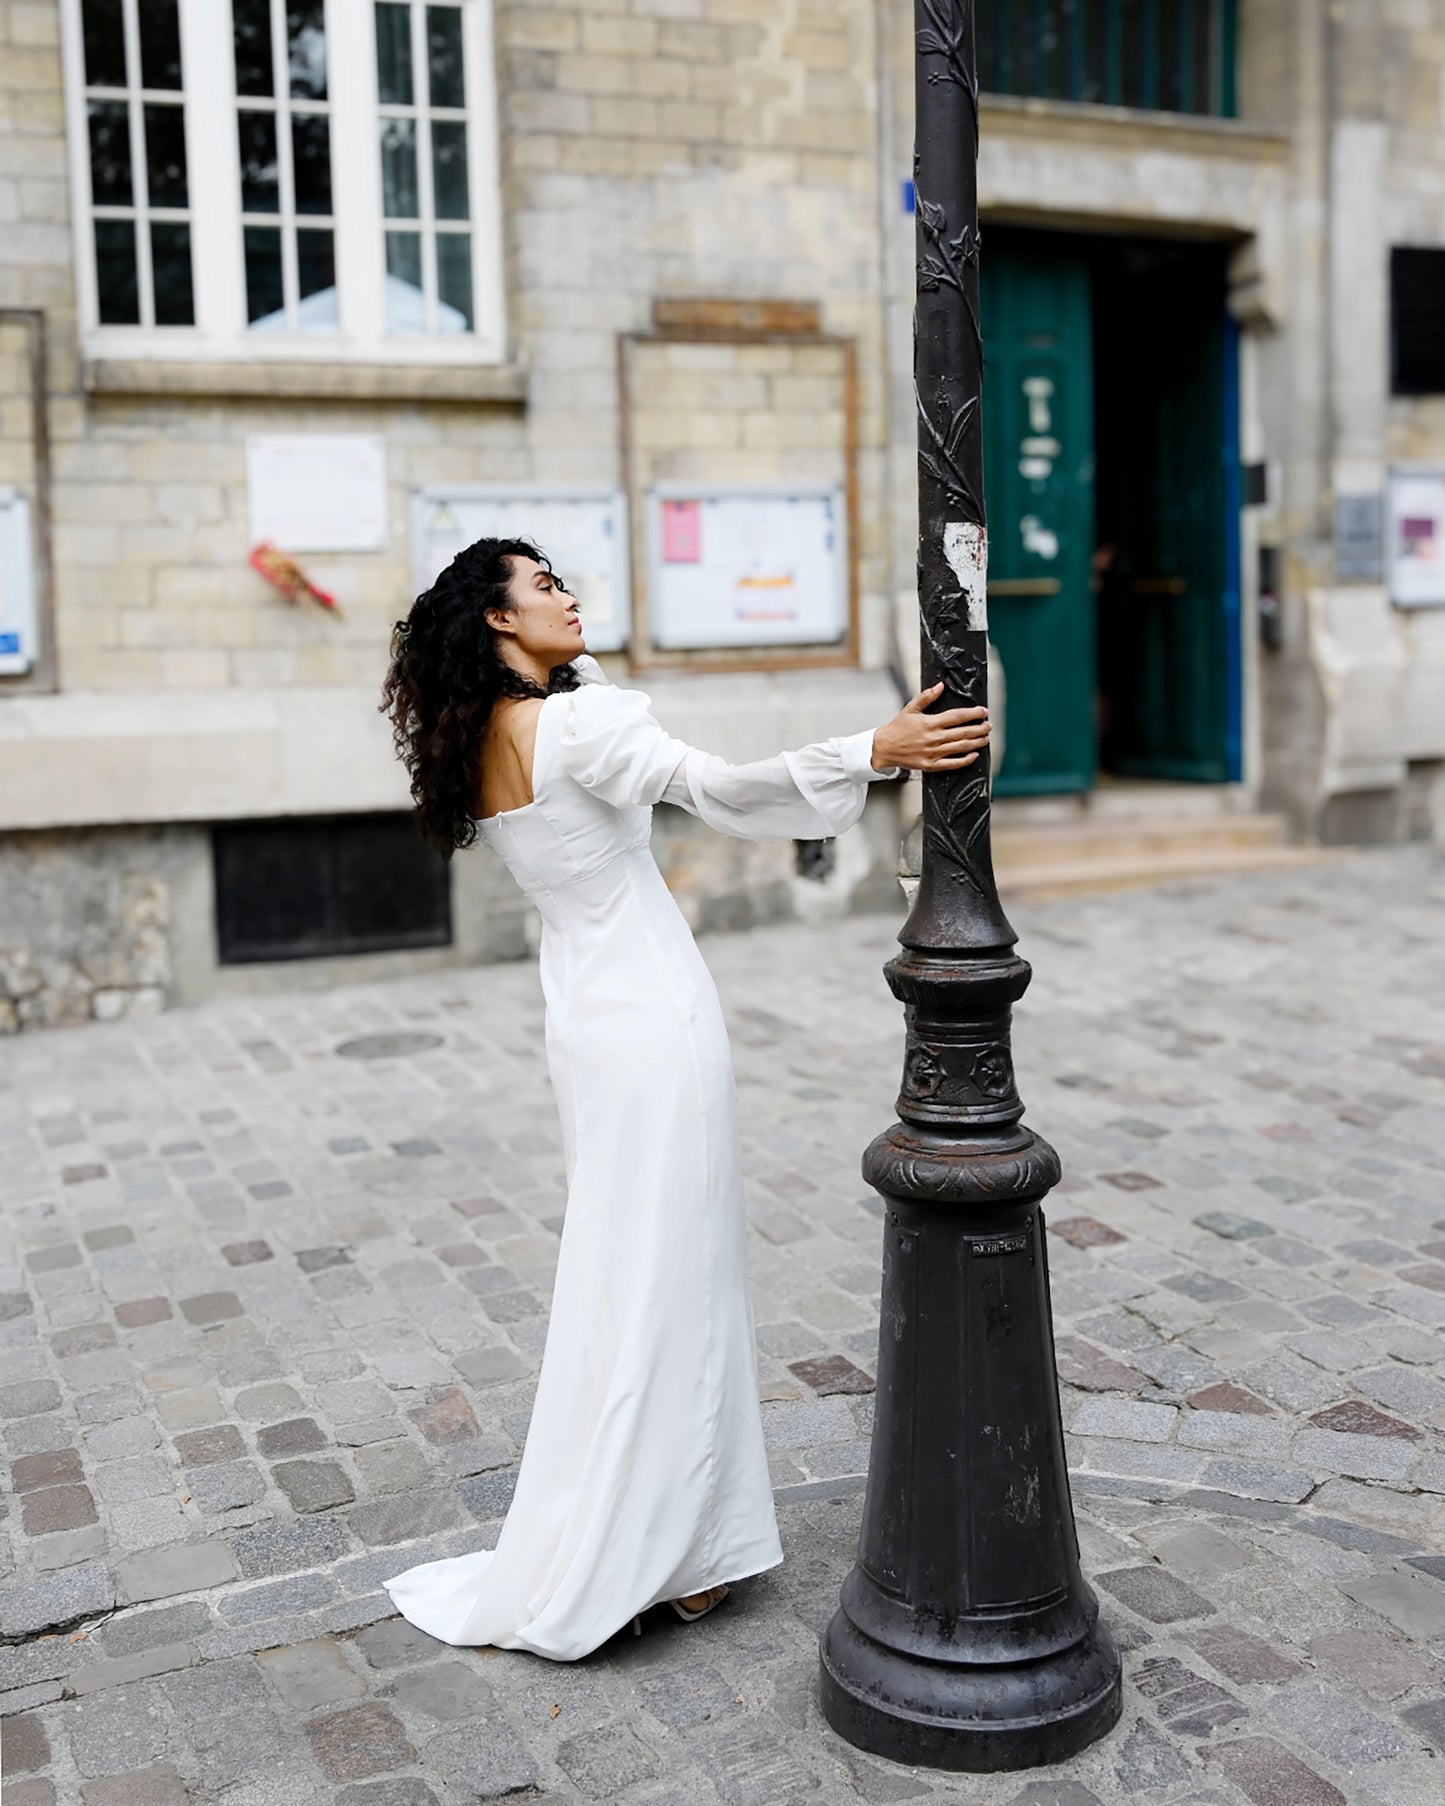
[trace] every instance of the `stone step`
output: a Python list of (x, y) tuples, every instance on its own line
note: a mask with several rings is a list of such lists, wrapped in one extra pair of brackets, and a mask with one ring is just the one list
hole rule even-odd
[(1258, 802), (1251, 788), (1242, 784), (1217, 784), (1118, 779), (1103, 773), (1093, 788), (1086, 792), (1068, 795), (1014, 796), (994, 800), (994, 817), (1020, 823), (1061, 823), (1118, 818), (1212, 818), (1255, 814)]
[(1234, 845), (1212, 843), (1155, 850), (1101, 852), (1089, 857), (1072, 858), (1061, 852), (1058, 858), (1010, 862), (996, 853), (995, 868), (1000, 894), (1007, 898), (1027, 900), (1139, 888), (1172, 880), (1302, 868), (1348, 856), (1344, 849), (1276, 844)]
[(1231, 849), (1287, 846), (1289, 842), (1288, 822), (1281, 816), (1263, 813), (1203, 815), (1088, 817), (1045, 823), (1003, 815), (996, 809), (992, 831), (995, 865), (1000, 869), (1042, 864), (1097, 862), (1111, 864), (1126, 858), (1195, 853), (1205, 857)]

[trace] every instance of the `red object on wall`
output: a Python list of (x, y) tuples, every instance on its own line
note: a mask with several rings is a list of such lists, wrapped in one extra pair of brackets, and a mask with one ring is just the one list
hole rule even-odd
[(330, 611), (340, 615), (341, 611), (335, 597), (315, 584), (292, 558), (267, 542), (261, 542), (250, 553), (248, 562), (268, 582), (294, 604), (300, 604), (308, 599), (314, 600)]

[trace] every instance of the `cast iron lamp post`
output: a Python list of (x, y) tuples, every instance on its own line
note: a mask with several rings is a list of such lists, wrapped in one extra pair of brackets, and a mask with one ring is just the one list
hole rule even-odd
[[(858, 1555), (821, 1642), (821, 1703), (829, 1724), (854, 1745), (904, 1763), (994, 1772), (1057, 1761), (1081, 1750), (1113, 1726), (1121, 1711), (1119, 1657), (1079, 1566), (1055, 1374), (1042, 1200), (1061, 1172), (1055, 1150), (1024, 1126), (1010, 1056), (1010, 1011), (1031, 977), (999, 902), (991, 866), (987, 758), (970, 767), (924, 775), (921, 881), (885, 977), (905, 1009), (906, 1047), (899, 1119), (867, 1147), (861, 1169), (886, 1202), (876, 1412)], [(940, 709), (986, 700), (986, 545), (983, 496), (973, 0), (915, 0), (917, 95), (915, 385), (918, 408), (922, 685), (944, 679)]]

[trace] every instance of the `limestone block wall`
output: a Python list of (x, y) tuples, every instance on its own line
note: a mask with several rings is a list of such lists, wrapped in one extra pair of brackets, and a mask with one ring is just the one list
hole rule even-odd
[(1445, 246), (1445, 15), (1428, 0), (1345, 0), (1331, 8), (1288, 7), (1257, 0), (1244, 7), (1243, 104), (1289, 131), (1291, 208), (1287, 331), (1261, 348), (1260, 389), (1267, 447), (1283, 475), (1281, 502), (1268, 534), (1285, 552), (1285, 646), (1262, 660), (1266, 798), (1289, 809), (1306, 830), (1329, 839), (1387, 839), (1442, 830), (1437, 798), (1445, 765), (1445, 610), (1400, 610), (1391, 605), (1386, 582), (1343, 579), (1335, 572), (1333, 532), (1335, 496), (1382, 492), (1395, 460), (1445, 461), (1445, 398), (1390, 395), (1390, 252), (1393, 245)]
[[(867, 1), (657, 0), (498, 0), (496, 15), (512, 353), (526, 374), (522, 400), (445, 405), (423, 399), (376, 400), (329, 369), (318, 396), (279, 400), (87, 392), (74, 311), (56, 0), (0, 0), (0, 221), (7, 226), (0, 304), (44, 306), (50, 327), (55, 487), (56, 639), (61, 685), (68, 690), (153, 691), (375, 686), (391, 623), (411, 599), (406, 503), (413, 487), (439, 481), (617, 479), (617, 332), (647, 327), (656, 294), (784, 296), (821, 301), (826, 326), (860, 338), (868, 498), (864, 537), (869, 595), (879, 595), (881, 432), (872, 99), (872, 10)], [(307, 571), (344, 603), (344, 620), (287, 605), (247, 567), (245, 436), (255, 431), (380, 432), (388, 452), (388, 550), (378, 554), (306, 557)], [(748, 438), (784, 452), (798, 396), (762, 389), (749, 409)], [(688, 432), (719, 451), (717, 475), (726, 475), (725, 436), (699, 408)]]
[[(859, 354), (863, 670), (817, 673), (795, 690), (742, 686), (730, 705), (711, 706), (715, 748), (737, 759), (882, 721), (894, 709), (882, 475), (886, 443), (879, 287), (873, 0), (494, 0), (509, 352), (494, 384), (472, 374), (456, 399), (425, 370), (409, 381), (334, 365), (278, 370), (238, 395), (231, 372), (88, 356), (77, 321), (57, 0), (0, 0), (0, 306), (43, 309), (48, 333), (49, 430), (53, 451), (55, 685), (0, 683), (0, 956), (8, 962), (0, 1029), (195, 998), (223, 988), (322, 983), (358, 962), (287, 962), (284, 969), (216, 967), (205, 824), (213, 819), (407, 806), (406, 783), (375, 705), (391, 627), (413, 596), (407, 502), (414, 487), (443, 482), (619, 480), (618, 334), (648, 328), (657, 296), (797, 299), (818, 304), (824, 330), (854, 338)], [(304, 555), (306, 571), (343, 603), (341, 618), (287, 604), (248, 568), (245, 443), (250, 432), (376, 432), (387, 450), (387, 549), (363, 555)], [(836, 426), (833, 398), (804, 392), (831, 376), (800, 361), (688, 402), (655, 465), (725, 480), (739, 465), (787, 472)], [(659, 852), (694, 921), (705, 927), (792, 908), (866, 906), (875, 840), (891, 818), (889, 800), (876, 795), (850, 849), (823, 878), (798, 879), (791, 845), (715, 852), (659, 821)], [(457, 859), (458, 958), (504, 957), (526, 951), (526, 912), (506, 872), (482, 848)], [(0, 481), (29, 479), (34, 435), (19, 403), (13, 335), (0, 328)], [(661, 718), (677, 733), (695, 727), (685, 673), (669, 673), (653, 690)], [(51, 881), (84, 899), (85, 934), (68, 915), (46, 925), (34, 903)], [(131, 891), (151, 899), (142, 959)], [(366, 971), (404, 969), (419, 956), (367, 956)], [(626, 659), (608, 657), (613, 676), (628, 681)]]

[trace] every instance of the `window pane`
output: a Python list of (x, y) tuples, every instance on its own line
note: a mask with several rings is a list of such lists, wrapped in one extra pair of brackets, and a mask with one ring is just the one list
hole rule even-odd
[(432, 121), (431, 131), (433, 151), (434, 208), (437, 219), (469, 219), (469, 204), (465, 122)]
[(96, 205), (133, 205), (135, 201), (132, 179), (128, 110), (124, 102), (92, 102), (88, 103), (91, 162), (92, 199)]
[(414, 97), (409, 5), (386, 0), (375, 7), (379, 97), (383, 104), (412, 105)]
[(97, 220), (94, 225), (100, 322), (104, 324), (138, 324), (140, 320), (134, 221), (126, 220)]
[(269, 0), (232, 0), (237, 93), (241, 95), (273, 97), (274, 79)]
[(293, 114), (291, 124), (296, 212), (300, 214), (329, 214), (331, 210), (331, 170), (329, 154), (329, 119), (326, 115), (308, 114)]
[(389, 332), (423, 332), (426, 328), (421, 258), (421, 240), (418, 232), (387, 232), (385, 236), (387, 277), (386, 286), (386, 323)]
[(1001, 50), (1007, 61), (1004, 77), (1004, 91), (1014, 95), (1032, 95), (1035, 91), (1035, 41), (1034, 0), (1015, 0), (1008, 10), (1008, 21)]
[(238, 116), (243, 211), (273, 213), (280, 212), (276, 118), (273, 113), (242, 111)]
[(1145, 0), (1119, 0), (1122, 59), (1120, 103), (1127, 106), (1140, 107), (1148, 104), (1146, 93), (1146, 35)]
[(188, 205), (186, 155), (183, 108), (178, 105), (148, 104), (143, 108), (149, 201), (152, 207), (183, 208)]
[(184, 222), (156, 221), (151, 224), (152, 262), (156, 325), (193, 325), (194, 321), (189, 225)]
[(288, 40), (290, 92), (293, 98), (325, 100), (327, 93), (327, 73), (323, 0), (293, 0), (286, 7)]
[(471, 236), (464, 233), (438, 233), (436, 243), (438, 286), (438, 330), (442, 332), (457, 332), (471, 330), (472, 319)]
[(431, 107), (464, 107), (465, 101), (462, 49), (461, 11), (459, 6), (427, 6), (426, 13), (429, 71), (429, 94)]
[(417, 218), (419, 214), (415, 122), (409, 119), (383, 119), (381, 123), (381, 142), (384, 215), (389, 218)]
[(981, 90), (988, 92), (999, 92), (999, 81), (997, 67), (998, 28), (998, 9), (996, 5), (986, 5), (975, 9), (975, 48), (977, 75)]
[(1214, 21), (1217, 10), (1215, 0), (1194, 0), (1193, 13), (1194, 58), (1193, 75), (1193, 99), (1186, 102), (1188, 110), (1206, 114), (1215, 110), (1213, 73), (1214, 57)]
[(1041, 79), (1041, 93), (1048, 99), (1073, 99), (1073, 44), (1075, 0), (1046, 0), (1043, 10), (1042, 28), (1038, 48), (1038, 57)]
[(297, 233), (298, 280), (300, 298), (299, 323), (302, 330), (333, 330), (339, 325), (334, 255), (334, 237), (330, 230), (300, 229)]
[(1110, 42), (1111, 28), (1110, 15), (1113, 10), (1110, 0), (1079, 0), (1083, 8), (1084, 66), (1083, 88), (1079, 98), (1087, 102), (1102, 104), (1110, 100), (1109, 81)]
[(143, 86), (153, 89), (180, 89), (182, 84), (180, 41), (177, 0), (141, 0), (137, 7)]
[(1188, 0), (1158, 0), (1158, 43), (1159, 69), (1157, 105), (1164, 110), (1178, 112), (1186, 109), (1186, 101), (1182, 82), (1184, 42), (1181, 13)]
[(249, 324), (267, 329), (285, 329), (280, 228), (248, 226), (244, 228), (244, 244)]
[(82, 0), (82, 25), (84, 48), (85, 79), (88, 85), (122, 87), (127, 86), (121, 0)]

